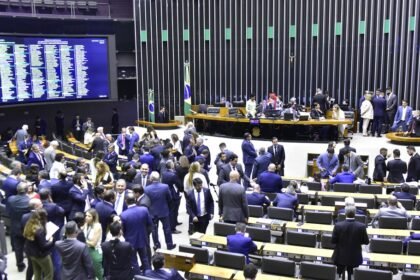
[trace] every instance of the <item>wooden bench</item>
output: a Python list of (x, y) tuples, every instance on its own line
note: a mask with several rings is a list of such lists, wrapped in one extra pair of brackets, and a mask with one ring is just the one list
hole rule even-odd
[(180, 121), (172, 120), (171, 120), (167, 123), (156, 123), (143, 120), (138, 120), (136, 121), (137, 125), (146, 127), (149, 126), (153, 127), (155, 129), (174, 129), (179, 128), (177, 127), (183, 124)]

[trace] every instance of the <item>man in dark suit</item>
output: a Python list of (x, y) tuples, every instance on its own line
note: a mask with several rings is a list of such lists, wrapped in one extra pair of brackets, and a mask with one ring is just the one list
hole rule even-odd
[(100, 151), (104, 151), (104, 141), (106, 141), (102, 138), (100, 133), (95, 133), (95, 136), (91, 145), (91, 146), (88, 151), (93, 153), (95, 155)]
[(65, 231), (66, 239), (62, 241), (56, 241), (55, 246), (61, 256), (62, 262), (61, 279), (83, 280), (90, 279), (95, 279), (95, 274), (91, 257), (89, 253), (89, 250), (86, 244), (79, 241), (76, 238), (78, 234), (79, 230), (76, 223), (73, 221), (69, 221), (65, 226)]
[(202, 155), (204, 150), (210, 151), (209, 147), (206, 145), (204, 145), (204, 139), (200, 137), (198, 138), (197, 139), (197, 143), (195, 147), (196, 151), (197, 157), (200, 156), (205, 159), (205, 164), (207, 171), (211, 163), (211, 156), (210, 152), (208, 153), (206, 157), (205, 157)]
[(381, 148), (380, 150), (380, 154), (375, 157), (375, 166), (373, 174), (373, 180), (379, 182), (385, 182), (386, 180), (386, 175), (387, 171), (386, 162), (388, 155), (388, 150), (385, 148)]
[(109, 166), (110, 170), (113, 174), (115, 174), (117, 173), (118, 155), (115, 151), (115, 146), (113, 145), (109, 145), (108, 148), (108, 150), (104, 157), (103, 161)]
[(143, 154), (140, 156), (139, 160), (141, 164), (147, 164), (148, 168), (148, 173), (149, 175), (152, 171), (153, 166), (154, 162), (154, 156), (149, 153), (150, 149), (149, 147), (143, 147)]
[(239, 179), (239, 173), (236, 171), (231, 171), (230, 176), (230, 182), (222, 184), (220, 187), (219, 196), (219, 215), (221, 220), (228, 223), (247, 222), (249, 216), (248, 207), (245, 190), (241, 185), (237, 183)]
[(245, 236), (246, 226), (246, 224), (237, 222), (235, 229), (236, 233), (236, 234), (227, 236), (227, 247), (229, 252), (235, 253), (239, 253), (245, 255), (246, 259), (246, 262), (249, 263), (249, 254), (255, 252), (257, 249), (257, 247), (250, 237)]
[(144, 188), (150, 184), (151, 184), (150, 178), (149, 173), (150, 175), (150, 168), (148, 164), (143, 162), (140, 168), (140, 172), (137, 173), (133, 181), (134, 184), (138, 184), (142, 186)]
[(120, 238), (122, 235), (122, 228), (121, 223), (117, 222), (113, 222), (109, 228), (113, 239), (105, 242), (101, 244), (102, 249), (103, 253), (104, 271), (104, 275), (106, 279), (121, 280), (129, 279), (133, 279), (134, 275), (133, 267), (131, 261), (135, 256), (135, 252), (133, 248), (129, 242), (121, 241)]
[(160, 110), (157, 117), (157, 122), (160, 123), (168, 123), (169, 121), (169, 115), (166, 111), (166, 109), (163, 105)]
[(266, 171), (271, 161), (271, 159), (272, 155), (269, 153), (265, 151), (267, 150), (263, 147), (262, 146), (259, 150), (258, 154), (259, 154), (257, 158), (255, 159), (252, 171), (252, 178), (258, 178), (258, 177), (262, 172)]
[(106, 237), (106, 233), (107, 231), (108, 225), (112, 222), (113, 216), (117, 215), (117, 214), (114, 208), (113, 204), (115, 201), (115, 192), (112, 190), (108, 190), (104, 192), (103, 200), (97, 203), (95, 207), (96, 212), (97, 211), (100, 224), (101, 224), (102, 230), (102, 241), (104, 241)]
[(273, 163), (268, 166), (268, 167), (267, 171), (262, 172), (258, 178), (257, 182), (260, 186), (262, 191), (266, 193), (275, 193), (280, 192), (283, 186), (282, 179), (280, 175), (276, 173), (276, 167), (274, 163)]
[(147, 246), (149, 246), (149, 236), (152, 226), (152, 221), (149, 215), (149, 211), (144, 207), (136, 205), (135, 195), (131, 193), (126, 196), (126, 202), (128, 207), (121, 215), (121, 219), (124, 235), (125, 240), (130, 243), (139, 256), (141, 261), (141, 269), (140, 268), (137, 261), (137, 256), (135, 253), (131, 259), (131, 263), (134, 269), (134, 274), (141, 274), (141, 270), (146, 272), (146, 270), (150, 269), (150, 260), (147, 253)]
[(164, 268), (165, 263), (165, 259), (163, 255), (159, 253), (157, 253), (153, 256), (152, 260), (153, 268), (155, 269), (146, 271), (145, 276), (153, 279), (170, 280), (184, 280), (184, 278), (180, 275), (176, 269), (170, 268), (172, 269), (166, 268)]
[(272, 163), (275, 164), (276, 168), (276, 172), (278, 172), (283, 177), (284, 173), (285, 151), (283, 145), (279, 144), (278, 145), (278, 141), (277, 137), (273, 137), (272, 140), (272, 146), (269, 146), (267, 151), (272, 155), (271, 160)]
[(119, 134), (116, 141), (119, 148), (119, 154), (121, 155), (125, 155), (127, 156), (128, 154), (130, 139), (129, 135), (127, 134), (126, 129), (124, 126), (121, 130), (121, 134)]
[(175, 166), (173, 160), (168, 160), (166, 163), (166, 171), (162, 171), (162, 178), (161, 182), (168, 185), (171, 193), (172, 200), (170, 212), (170, 220), (171, 230), (173, 234), (178, 234), (182, 232), (176, 229), (178, 217), (178, 213), (181, 199), (180, 190), (183, 190), (183, 185), (175, 171)]
[(59, 181), (51, 185), (51, 196), (54, 202), (65, 210), (65, 215), (68, 220), (69, 220), (69, 216), (72, 208), (72, 201), (70, 195), (69, 197), (69, 192), (72, 187), (73, 187), (73, 183), (69, 181), (66, 180), (68, 174), (64, 172), (60, 172), (62, 173), (59, 173)]
[(118, 113), (117, 108), (113, 108), (113, 114), (111, 120), (111, 133), (114, 134), (118, 134), (119, 130), (119, 117)]
[(245, 175), (248, 177), (252, 176), (251, 175), (252, 167), (257, 156), (256, 150), (255, 150), (254, 146), (251, 141), (252, 137), (250, 133), (245, 133), (244, 135), (244, 139), (241, 146), (242, 151), (243, 155), (243, 161), (245, 168)]
[(394, 121), (395, 116), (397, 109), (397, 96), (393, 93), (391, 88), (387, 88), (386, 91), (386, 115), (387, 119), (386, 121), (388, 130), (391, 127)]
[(400, 150), (398, 149), (394, 149), (393, 151), (393, 155), (394, 159), (387, 162), (387, 170), (389, 171), (387, 181), (390, 183), (404, 183), (405, 181), (403, 175), (403, 174), (407, 173), (407, 166), (406, 162), (402, 161), (400, 158)]
[(347, 164), (343, 164), (342, 168), (342, 172), (339, 173), (334, 177), (329, 180), (329, 184), (334, 185), (332, 184), (339, 183), (352, 183), (356, 180), (356, 176), (351, 172), (349, 172), (349, 167)]
[(127, 209), (127, 206), (125, 202), (125, 198), (129, 192), (131, 192), (132, 191), (127, 189), (126, 181), (123, 179), (118, 179), (115, 185), (116, 195), (116, 196), (114, 204), (114, 208), (118, 216), (119, 215), (123, 212), (123, 211)]
[(346, 213), (346, 220), (335, 224), (332, 235), (332, 243), (336, 244), (332, 258), (336, 266), (340, 278), (346, 268), (348, 275), (348, 279), (351, 279), (351, 275), (353, 274), (353, 268), (357, 267), (363, 262), (361, 245), (369, 243), (369, 238), (366, 230), (366, 226), (362, 223), (355, 221), (356, 208), (353, 206), (348, 206), (345, 211)]
[(16, 260), (16, 264), (19, 272), (25, 271), (24, 256), (23, 257), (25, 237), (24, 239), (23, 234), (23, 226), (20, 222), (23, 215), (30, 212), (29, 205), (29, 198), (27, 195), (27, 191), (28, 183), (24, 182), (20, 182), (17, 186), (17, 194), (9, 197), (7, 201), (6, 207), (6, 211), (9, 215), (11, 221), (10, 230), (10, 234), (12, 247), (15, 253)]
[(347, 138), (343, 140), (344, 147), (339, 150), (338, 159), (340, 164), (343, 164), (344, 160), (344, 154), (349, 151), (356, 153), (356, 149), (352, 147), (350, 147), (350, 139)]
[(229, 175), (231, 171), (237, 171), (239, 174), (239, 179), (238, 183), (241, 183), (241, 179), (247, 182), (249, 181), (249, 177), (245, 175), (241, 164), (238, 164), (238, 157), (236, 154), (232, 154), (229, 160), (229, 163), (225, 164), (220, 167), (220, 171), (218, 175), (218, 179), (217, 183), (219, 186), (230, 181)]
[(189, 192), (186, 197), (186, 206), (190, 224), (192, 224), (191, 232), (196, 232), (205, 233), (208, 226), (209, 222), (213, 217), (214, 213), (214, 202), (211, 194), (209, 189), (205, 188), (203, 190), (202, 186), (203, 182), (200, 178), (194, 178), (193, 183), (194, 189)]
[(132, 188), (133, 193), (136, 199), (136, 205), (147, 207), (145, 208), (150, 209), (151, 203), (150, 198), (144, 193), (144, 189), (141, 185), (137, 184), (134, 184)]
[(167, 249), (170, 250), (176, 247), (176, 244), (173, 244), (170, 223), (170, 213), (172, 198), (168, 185), (159, 183), (160, 176), (158, 172), (153, 171), (150, 176), (152, 183), (145, 188), (145, 194), (148, 195), (151, 201), (150, 214), (153, 220), (153, 226), (152, 235), (154, 243), (154, 248), (160, 248), (161, 246), (159, 240), (158, 231), (158, 227), (159, 221), (162, 223)]
[(17, 187), (20, 182), (19, 178), (22, 173), (22, 172), (21, 168), (15, 168), (17, 167), (13, 168), (10, 174), (3, 182), (2, 189), (5, 193), (5, 195), (3, 203), (6, 203), (7, 199), (11, 196), (17, 194)]
[(414, 205), (416, 205), (416, 196), (410, 193), (410, 187), (408, 184), (404, 183), (401, 186), (401, 191), (399, 192), (394, 192), (393, 195), (398, 199), (406, 199), (413, 200)]
[(407, 148), (407, 152), (410, 157), (409, 163), (408, 164), (408, 168), (406, 181), (409, 182), (414, 181), (416, 182), (420, 180), (420, 156), (416, 151), (416, 150), (414, 146), (408, 146)]
[(69, 218), (73, 220), (75, 213), (80, 212), (84, 213), (86, 210), (90, 208), (89, 191), (87, 182), (83, 174), (79, 173), (78, 173), (73, 176), (73, 186), (70, 188), (69, 193), (72, 202), (72, 206)]
[(80, 118), (80, 115), (77, 114), (72, 121), (72, 128), (73, 136), (79, 141), (83, 141), (83, 137), (82, 122)]
[(392, 131), (396, 131), (401, 127), (403, 132), (407, 131), (412, 119), (412, 108), (408, 105), (408, 101), (406, 100), (402, 100), (402, 106), (399, 106), (396, 113), (393, 125), (391, 129)]
[(128, 155), (130, 161), (132, 157), (132, 154), (133, 156), (135, 152), (134, 148), (136, 144), (137, 145), (140, 139), (140, 137), (136, 131), (135, 130), (133, 126), (130, 126), (129, 129), (130, 136), (129, 147)]
[(268, 207), (271, 203), (271, 202), (267, 196), (263, 194), (261, 194), (261, 190), (259, 185), (257, 184), (252, 184), (253, 186), (253, 191), (246, 194), (248, 205), (250, 205), (263, 206), (264, 208)]
[(321, 89), (318, 88), (312, 100), (312, 104), (318, 103), (320, 106), (320, 110), (325, 114), (328, 109), (329, 105), (328, 103), (327, 96), (323, 94)]
[(45, 169), (45, 160), (43, 156), (40, 151), (38, 144), (32, 144), (31, 151), (29, 154), (27, 164), (28, 168), (29, 167), (33, 164), (34, 164), (38, 165), (40, 171), (41, 170)]
[(374, 116), (371, 131), (373, 136), (377, 133), (377, 137), (381, 137), (382, 130), (382, 126), (384, 122), (384, 118), (386, 113), (386, 107), (387, 103), (385, 99), (384, 94), (381, 90), (377, 90), (376, 93), (375, 97), (372, 99), (372, 103), (374, 111)]
[[(58, 226), (61, 229), (64, 225), (64, 216), (65, 212), (63, 208), (54, 203), (51, 198), (51, 193), (49, 189), (43, 189), (39, 191), (40, 198), (43, 206), (43, 207), (46, 211), (48, 215), (48, 220), (52, 222)], [(58, 238), (58, 233), (57, 236)]]

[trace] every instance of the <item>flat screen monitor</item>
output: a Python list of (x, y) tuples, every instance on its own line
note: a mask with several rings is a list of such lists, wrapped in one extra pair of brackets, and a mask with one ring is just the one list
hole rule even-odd
[(264, 111), (264, 115), (269, 118), (279, 118), (281, 117), (281, 113), (283, 113), (279, 110), (272, 109), (268, 109)]
[(22, 36), (0, 35), (0, 105), (53, 101), (61, 101), (95, 99), (107, 99), (111, 97), (109, 46), (109, 36), (96, 37)]

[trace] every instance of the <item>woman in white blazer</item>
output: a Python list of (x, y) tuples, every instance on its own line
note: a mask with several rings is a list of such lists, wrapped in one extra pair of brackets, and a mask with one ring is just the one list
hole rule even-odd
[(370, 121), (373, 120), (374, 114), (374, 112), (373, 107), (371, 102), (372, 96), (371, 94), (366, 94), (365, 100), (362, 102), (361, 109), (361, 117), (363, 120), (362, 130), (363, 132), (363, 136), (368, 136), (367, 132)]

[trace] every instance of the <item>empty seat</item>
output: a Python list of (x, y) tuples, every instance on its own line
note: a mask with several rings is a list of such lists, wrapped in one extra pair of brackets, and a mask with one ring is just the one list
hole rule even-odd
[(357, 191), (357, 186), (356, 184), (340, 183), (335, 183), (333, 187), (334, 192), (343, 192), (356, 193)]
[(393, 239), (377, 238), (372, 238), (370, 241), (370, 251), (374, 253), (398, 254), (402, 253), (403, 244), (402, 240)]
[(181, 252), (190, 253), (194, 254), (196, 262), (199, 263), (205, 264), (209, 264), (209, 251), (205, 248), (195, 247), (193, 246), (179, 245), (179, 251)]
[(356, 198), (354, 199), (356, 203), (365, 203), (368, 209), (372, 209), (377, 208), (376, 206), (376, 202), (375, 198)]
[(379, 220), (379, 228), (398, 229), (407, 229), (407, 218), (399, 217), (380, 217)]
[(304, 193), (297, 193), (297, 197), (299, 205), (300, 204), (309, 204), (309, 195)]
[(333, 249), (335, 248), (335, 244), (332, 243), (332, 234), (328, 234), (324, 233), (321, 237), (321, 247), (324, 249)]
[(322, 184), (319, 182), (306, 182), (306, 184), (308, 188), (308, 190), (317, 191), (321, 191), (322, 189)]
[(407, 254), (410, 255), (415, 255), (420, 256), (420, 241), (418, 240), (411, 240), (408, 242), (407, 249)]
[(336, 197), (326, 196), (322, 196), (321, 199), (321, 205), (326, 206), (335, 206), (335, 202), (338, 201), (344, 201), (344, 198), (342, 197)]
[(420, 278), (420, 273), (412, 273), (404, 272), (401, 277), (401, 280), (419, 280)]
[(301, 277), (306, 279), (307, 278), (321, 280), (327, 280), (336, 279), (336, 266), (334, 265), (327, 264), (323, 264), (308, 262), (302, 262), (301, 264), (300, 271)]
[[(366, 225), (368, 220), (367, 217), (368, 216), (362, 215), (355, 215), (355, 220), (362, 223)], [(337, 220), (340, 221), (344, 221), (346, 219), (345, 214), (341, 213), (338, 216)]]
[(411, 229), (414, 230), (420, 230), (420, 218), (418, 217), (416, 217), (412, 219)]
[(309, 223), (328, 224), (332, 224), (332, 220), (333, 220), (331, 212), (323, 212), (309, 211), (305, 211), (305, 222)]
[(413, 210), (414, 208), (414, 201), (410, 199), (398, 199), (398, 200), (406, 210)]
[(235, 234), (235, 225), (233, 224), (224, 223), (220, 222), (215, 222), (214, 225), (214, 235), (226, 236), (229, 235)]
[(287, 231), (286, 236), (287, 244), (289, 245), (293, 245), (309, 247), (316, 247), (317, 237), (318, 236), (314, 233), (307, 232)]
[(249, 215), (251, 217), (263, 217), (264, 213), (264, 210), (262, 206), (254, 205), (248, 205)]
[(263, 257), (262, 259), (261, 270), (265, 273), (277, 275), (294, 277), (295, 275), (295, 263), (292, 261), (285, 258), (273, 257)]
[(256, 241), (267, 242), (271, 242), (271, 234), (270, 229), (261, 228), (255, 227), (247, 227), (246, 230), (251, 238)]
[(227, 252), (221, 251), (217, 250), (219, 251), (215, 251), (214, 256), (214, 264), (217, 266), (223, 267), (240, 270), (243, 270), (244, 266), (245, 266), (246, 262), (245, 256), (242, 254)]
[(371, 269), (364, 269), (356, 268), (354, 271), (354, 279), (357, 280), (392, 280), (393, 276), (392, 272), (391, 271), (387, 271)]
[(382, 186), (378, 185), (364, 185), (364, 184), (359, 186), (359, 193), (376, 194), (382, 194)]
[(292, 209), (277, 207), (268, 207), (268, 217), (272, 219), (278, 219), (286, 221), (293, 221), (294, 217), (294, 212)]

